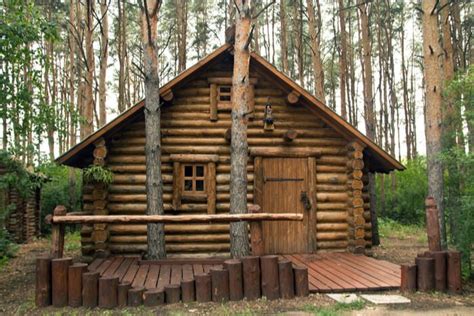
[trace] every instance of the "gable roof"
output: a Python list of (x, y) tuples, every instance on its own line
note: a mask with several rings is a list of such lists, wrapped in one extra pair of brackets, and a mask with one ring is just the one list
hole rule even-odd
[[(255, 53), (251, 53), (251, 67), (256, 67), (269, 79), (286, 91), (290, 92), (293, 91), (297, 92), (300, 96), (301, 103), (313, 113), (319, 116), (324, 121), (343, 135), (346, 139), (359, 141), (365, 147), (364, 154), (370, 163), (369, 170), (376, 172), (388, 172), (394, 170), (402, 170), (406, 168), (393, 157), (337, 114), (323, 103), (276, 68), (262, 57)], [(83, 163), (81, 157), (83, 154), (92, 153), (94, 142), (103, 137), (107, 137), (113, 134), (130, 121), (142, 114), (145, 104), (144, 99), (132, 106), (113, 120), (87, 137), (82, 141), (56, 159), (56, 162), (76, 167), (82, 167)], [(170, 81), (160, 88), (160, 96), (164, 95), (202, 69), (212, 61), (232, 49), (232, 45), (228, 44), (224, 44)]]

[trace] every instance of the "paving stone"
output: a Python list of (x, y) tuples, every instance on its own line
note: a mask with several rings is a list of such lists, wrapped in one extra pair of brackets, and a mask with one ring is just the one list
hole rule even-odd
[(346, 294), (334, 293), (330, 293), (326, 295), (336, 301), (340, 303), (344, 303), (347, 304), (352, 303), (359, 300), (359, 299), (356, 294)]
[(369, 295), (365, 294), (367, 295), (361, 295), (362, 298), (372, 303), (377, 304), (406, 304), (411, 302), (410, 299), (400, 295), (391, 295), (377, 294)]

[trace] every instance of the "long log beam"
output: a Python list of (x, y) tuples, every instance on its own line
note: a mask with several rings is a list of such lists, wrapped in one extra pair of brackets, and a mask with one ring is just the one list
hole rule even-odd
[(56, 224), (70, 224), (85, 223), (89, 224), (104, 223), (175, 223), (222, 222), (256, 221), (303, 221), (303, 214), (287, 213), (257, 213), (255, 214), (229, 214), (195, 215), (108, 215), (104, 216), (98, 215), (90, 215), (52, 216), (51, 223)]

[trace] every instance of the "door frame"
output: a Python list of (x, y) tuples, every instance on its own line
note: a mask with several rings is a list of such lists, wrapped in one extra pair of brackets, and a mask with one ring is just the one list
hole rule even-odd
[[(316, 156), (308, 156), (298, 157), (299, 158), (307, 158), (308, 162), (308, 185), (309, 197), (311, 204), (311, 209), (305, 212), (303, 217), (307, 217), (308, 223), (308, 229), (307, 234), (308, 238), (307, 243), (307, 249), (309, 253), (315, 253), (317, 249), (316, 227), (317, 221), (317, 202), (316, 187), (317, 183), (316, 172)], [(295, 158), (293, 154), (285, 155), (276, 156), (263, 156), (259, 155), (254, 157), (254, 189), (253, 187), (254, 204), (260, 205), (265, 213), (265, 211), (263, 204), (263, 185), (264, 187), (263, 159), (280, 158)]]

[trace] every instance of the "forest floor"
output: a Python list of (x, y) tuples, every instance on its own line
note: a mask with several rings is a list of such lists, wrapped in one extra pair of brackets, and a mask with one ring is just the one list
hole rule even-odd
[[(34, 303), (35, 279), (35, 268), (34, 263), (36, 256), (47, 253), (49, 246), (49, 241), (46, 237), (24, 245), (20, 246), (16, 256), (0, 268), (0, 314), (19, 315), (130, 315), (138, 314), (143, 315), (165, 314), (170, 315), (250, 315), (271, 314), (304, 315), (409, 315), (417, 314), (434, 315), (474, 315), (474, 281), (463, 284), (465, 292), (461, 295), (451, 295), (438, 292), (403, 294), (413, 301), (409, 304), (378, 306), (361, 301), (350, 304), (340, 304), (336, 303), (323, 294), (312, 294), (308, 297), (291, 300), (284, 300), (268, 301), (264, 299), (253, 301), (230, 302), (223, 304), (211, 303), (201, 304), (197, 303), (168, 305), (158, 308), (128, 308), (117, 310), (107, 311), (96, 309), (91, 310), (79, 308), (51, 308), (36, 309)], [(382, 223), (380, 231), (382, 246), (375, 247), (373, 253), (375, 258), (383, 259), (399, 264), (413, 262), (416, 254), (426, 250), (426, 239), (423, 230), (415, 227), (399, 226), (397, 223)], [(65, 249), (65, 255), (78, 259), (80, 254), (79, 234), (68, 234)], [(391, 294), (399, 294), (398, 291), (381, 292)]]

